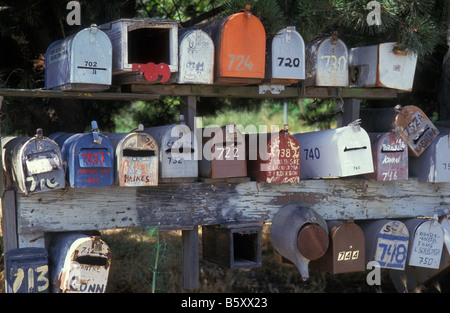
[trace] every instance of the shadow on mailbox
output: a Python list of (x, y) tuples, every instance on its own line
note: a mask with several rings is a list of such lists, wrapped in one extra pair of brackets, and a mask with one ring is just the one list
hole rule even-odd
[(19, 191), (25, 194), (29, 194), (58, 189), (65, 188), (65, 176), (60, 149), (56, 142), (42, 134), (42, 129), (38, 129), (36, 136), (31, 138), (25, 137), (14, 138), (10, 137), (3, 142), (4, 162), (4, 167), (7, 177), (7, 184), (12, 182), (15, 188)]
[(110, 39), (94, 24), (87, 28), (82, 30), (77, 33), (62, 40), (57, 41), (51, 44), (46, 51), (45, 64), (45, 89), (56, 89), (66, 91), (100, 91), (110, 88), (112, 77), (112, 47)]

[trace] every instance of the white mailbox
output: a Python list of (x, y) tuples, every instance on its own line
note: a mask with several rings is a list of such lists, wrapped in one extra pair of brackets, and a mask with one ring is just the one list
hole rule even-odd
[(305, 79), (305, 45), (302, 37), (296, 30), (294, 26), (290, 26), (280, 30), (271, 40), (271, 45), (268, 45), (268, 58), (266, 62), (266, 80), (274, 84), (292, 84)]
[(62, 40), (57, 41), (51, 44), (46, 51), (45, 64), (45, 88), (50, 89), (80, 91), (78, 90), (99, 91), (104, 90), (109, 88), (111, 84), (112, 70), (112, 47), (111, 42), (107, 35), (94, 24), (87, 28), (83, 29), (77, 33)]
[(319, 131), (304, 133), (299, 133), (293, 134), (300, 146), (300, 175), (301, 179), (316, 178), (343, 177), (370, 173), (374, 171), (371, 149), (371, 141), (366, 131), (358, 125), (354, 124), (348, 126)]
[(409, 158), (409, 168), (410, 176), (416, 176), (419, 181), (430, 182), (450, 182), (450, 133), (440, 133), (431, 143), (427, 149), (418, 157), (413, 157)]
[(179, 64), (178, 83), (185, 84), (212, 84), (214, 79), (214, 44), (210, 36), (205, 32), (199, 29), (188, 29), (186, 30), (179, 30)]
[(411, 51), (404, 50), (400, 50), (395, 42), (389, 42), (376, 45), (352, 48), (349, 53), (349, 62), (350, 86), (355, 87), (383, 87), (409, 91), (412, 90), (413, 83), (417, 60), (417, 54)]

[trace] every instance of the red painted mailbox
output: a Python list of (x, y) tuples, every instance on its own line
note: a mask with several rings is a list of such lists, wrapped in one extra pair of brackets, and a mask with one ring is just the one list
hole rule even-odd
[(269, 183), (298, 183), (300, 180), (300, 147), (296, 139), (290, 135), (286, 124), (284, 129), (278, 133), (268, 134), (250, 134), (248, 137), (247, 147), (248, 153), (248, 174), (250, 178), (257, 181), (261, 181)]

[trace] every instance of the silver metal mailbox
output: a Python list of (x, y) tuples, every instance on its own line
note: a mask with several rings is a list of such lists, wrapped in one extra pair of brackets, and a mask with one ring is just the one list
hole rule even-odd
[(306, 73), (305, 86), (311, 86), (345, 87), (349, 85), (348, 74), (348, 52), (347, 47), (344, 42), (337, 37), (337, 32), (333, 32), (331, 36), (319, 38), (312, 43), (307, 44), (305, 53), (306, 55)]
[(111, 256), (109, 246), (98, 236), (90, 236), (78, 233), (55, 233), (49, 241), (49, 246), (50, 282), (53, 292), (72, 293), (104, 293), (106, 289), (111, 261)]
[(45, 89), (51, 89), (77, 91), (100, 91), (110, 88), (112, 77), (112, 47), (111, 42), (107, 35), (94, 24), (87, 28), (83, 29), (77, 33), (62, 40), (57, 41), (51, 44), (46, 51), (45, 66)]
[(412, 90), (417, 60), (417, 53), (405, 50), (400, 50), (395, 42), (389, 42), (376, 45), (352, 48), (349, 52), (349, 62), (350, 86), (355, 87), (382, 87), (408, 91)]
[(155, 127), (145, 128), (144, 131), (152, 136), (155, 140), (159, 147), (159, 178), (161, 182), (193, 182), (198, 176), (198, 160), (195, 159), (195, 152), (197, 149), (194, 144), (194, 138), (190, 128), (185, 124), (183, 119), (181, 116), (180, 123)]
[(300, 167), (301, 165), (300, 175), (301, 179), (314, 178), (341, 177), (352, 176), (374, 172), (371, 149), (371, 144), (370, 139), (366, 131), (357, 124), (332, 129), (305, 133), (299, 133), (293, 134), (300, 146)]
[(186, 30), (179, 30), (179, 69), (177, 82), (181, 84), (212, 84), (214, 80), (214, 44), (210, 36), (205, 32), (199, 29), (188, 29)]
[(290, 26), (280, 30), (271, 40), (270, 45), (267, 45), (268, 51), (266, 65), (266, 80), (274, 84), (292, 84), (305, 79), (305, 45), (302, 37), (296, 30), (294, 26)]
[(450, 182), (450, 133), (440, 133), (431, 143), (425, 151), (418, 157), (409, 159), (409, 167), (410, 175), (417, 177), (419, 181), (438, 183), (439, 182)]
[(113, 75), (118, 74), (131, 73), (132, 71), (139, 70), (139, 65), (153, 64), (162, 66), (161, 70), (152, 66), (154, 72), (146, 71), (143, 66), (140, 71), (143, 75), (142, 82), (153, 81), (148, 79), (151, 75), (156, 82), (158, 77), (163, 75), (162, 82), (168, 80), (167, 74), (178, 72), (178, 22), (173, 20), (144, 18), (125, 18), (100, 25), (99, 28), (106, 33), (111, 40), (113, 53), (113, 58), (112, 69)]
[(3, 144), (4, 158), (4, 166), (12, 183), (17, 190), (25, 194), (29, 194), (58, 189), (65, 188), (65, 174), (62, 162), (62, 158), (59, 146), (54, 141), (47, 137), (43, 136), (42, 129), (38, 129), (36, 134), (33, 138), (26, 137), (10, 138)]
[(144, 132), (144, 125), (139, 125), (138, 129), (129, 133), (107, 133), (106, 135), (109, 139), (115, 150), (115, 176), (114, 180), (116, 185), (133, 187), (136, 186), (154, 186), (158, 185), (158, 166), (159, 168), (158, 156), (159, 152), (158, 145), (152, 136)]

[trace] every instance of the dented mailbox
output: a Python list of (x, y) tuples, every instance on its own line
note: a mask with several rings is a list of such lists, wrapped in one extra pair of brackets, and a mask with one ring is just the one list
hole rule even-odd
[(119, 186), (126, 186), (130, 187), (139, 186), (154, 186), (158, 185), (158, 169), (159, 165), (158, 158), (159, 151), (157, 143), (152, 136), (144, 132), (144, 127), (140, 124), (138, 129), (129, 133), (122, 133), (106, 134), (114, 148), (115, 154), (115, 184)]
[(405, 140), (396, 132), (386, 132), (382, 133), (368, 133), (371, 140), (373, 162), (374, 166), (374, 173), (365, 174), (365, 178), (381, 181), (404, 180), (408, 180), (408, 149)]
[(159, 178), (161, 182), (193, 182), (198, 176), (198, 160), (196, 160), (195, 155), (196, 148), (194, 145), (193, 134), (188, 126), (184, 122), (182, 117), (179, 123), (168, 125), (155, 127), (145, 128), (144, 131), (152, 136), (159, 146)]
[(245, 10), (222, 19), (211, 22), (198, 25), (198, 27), (210, 35), (215, 45), (215, 83), (231, 84), (235, 83), (246, 84), (256, 84), (262, 82), (265, 76), (266, 33), (264, 27), (258, 18), (250, 12), (250, 8), (248, 5)]
[(286, 85), (293, 84), (305, 79), (305, 45), (302, 37), (296, 30), (294, 26), (289, 26), (278, 31), (276, 35), (272, 38), (267, 46), (268, 52), (266, 63), (266, 80), (273, 84), (279, 84)]
[(344, 87), (349, 86), (348, 73), (348, 52), (347, 47), (343, 41), (337, 37), (337, 32), (333, 32), (330, 36), (319, 38), (307, 45), (305, 53), (306, 55), (306, 73), (305, 86)]
[(111, 256), (109, 246), (98, 236), (90, 236), (78, 233), (56, 233), (50, 240), (49, 256), (50, 262), (50, 282), (54, 292), (71, 293), (104, 293), (106, 289), (111, 261)]
[(179, 70), (177, 82), (181, 84), (212, 84), (214, 80), (214, 44), (210, 36), (205, 32), (199, 29), (188, 29), (186, 30), (179, 30)]
[(222, 127), (208, 127), (203, 130), (203, 147), (202, 160), (199, 161), (199, 177), (214, 178), (244, 177), (247, 176), (247, 167), (245, 155), (246, 151), (245, 144), (245, 138), (242, 133), (238, 130), (234, 124), (229, 124)]
[(246, 136), (247, 142), (248, 176), (254, 180), (270, 183), (298, 183), (300, 180), (300, 147), (296, 139), (288, 131), (287, 124), (284, 129), (278, 133), (272, 133), (266, 134), (262, 133), (256, 134), (250, 134)]
[(77, 33), (62, 40), (57, 41), (51, 44), (46, 51), (45, 64), (45, 88), (67, 91), (100, 91), (110, 88), (112, 77), (112, 47), (111, 42), (107, 35), (100, 30), (94, 24), (87, 28), (82, 30)]
[(363, 128), (356, 124), (349, 124), (351, 125), (333, 129), (304, 133), (298, 133), (294, 134), (301, 148), (300, 157), (301, 168), (300, 175), (301, 179), (313, 178), (344, 177), (370, 173), (374, 171), (371, 150), (371, 145), (369, 136)]
[(412, 90), (417, 60), (417, 53), (400, 48), (396, 43), (392, 42), (369, 46), (350, 48), (349, 57), (350, 87), (382, 87), (408, 91)]
[(54, 141), (47, 137), (43, 136), (42, 129), (38, 129), (36, 135), (31, 138), (25, 137), (11, 138), (4, 144), (3, 149), (5, 154), (4, 159), (4, 168), (7, 169), (7, 175), (10, 179), (17, 190), (25, 194), (29, 194), (57, 189), (65, 188), (65, 175), (63, 165), (63, 161), (59, 147)]

